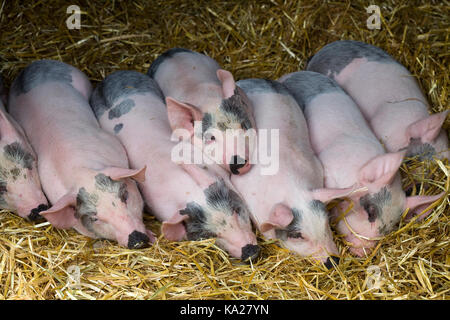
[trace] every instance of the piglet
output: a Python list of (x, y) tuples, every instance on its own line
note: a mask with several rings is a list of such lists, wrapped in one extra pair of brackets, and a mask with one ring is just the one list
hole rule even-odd
[[(327, 188), (345, 188), (356, 184), (358, 191), (348, 196), (353, 203), (353, 208), (348, 201), (342, 202), (339, 207), (341, 212), (349, 212), (344, 216), (338, 216), (339, 210), (335, 209), (333, 217), (337, 224), (337, 230), (351, 246), (350, 251), (359, 256), (369, 252), (380, 238), (391, 232), (407, 207), (411, 215), (421, 213), (424, 206), (438, 199), (443, 195), (406, 197), (401, 184), (401, 179), (398, 171), (406, 151), (386, 153), (383, 147), (370, 129), (366, 121), (355, 103), (338, 85), (335, 81), (321, 74), (314, 72), (303, 71), (285, 75), (280, 80), (289, 90), (303, 109), (310, 133), (312, 147), (324, 166), (324, 183)], [(299, 139), (303, 140), (303, 136), (299, 135)]]
[[(237, 86), (231, 73), (221, 68), (215, 60), (205, 55), (182, 48), (173, 48), (160, 55), (152, 64), (147, 74), (158, 83), (166, 99), (169, 122), (172, 130), (185, 129), (190, 133), (194, 144), (216, 150), (214, 159), (233, 174), (243, 174), (250, 170), (251, 165), (249, 159), (252, 150), (247, 143), (248, 131), (256, 130), (250, 103), (241, 89)], [(194, 122), (198, 122), (201, 126), (201, 130), (194, 131)], [(214, 129), (217, 134), (203, 134), (210, 129)]]
[(144, 181), (145, 167), (138, 169), (129, 169), (126, 151), (117, 138), (101, 129), (91, 109), (88, 101), (92, 88), (88, 78), (79, 70), (62, 62), (50, 60), (41, 60), (32, 63), (24, 69), (12, 85), (9, 105), (12, 116), (21, 124), (30, 139), (31, 144), (39, 157), (38, 169), (43, 188), (53, 207), (40, 213), (56, 228), (73, 228), (82, 234), (94, 238), (103, 238), (115, 240), (121, 245), (130, 248), (142, 248), (155, 239), (150, 231), (146, 230), (142, 220), (143, 201), (135, 182), (131, 180)]
[(418, 156), (419, 160), (430, 159), (434, 155), (443, 158), (450, 158), (450, 154), (447, 135), (445, 131), (440, 129), (449, 111), (428, 115), (429, 106), (415, 78), (408, 70), (380, 48), (362, 42), (347, 40), (333, 42), (324, 47), (312, 57), (307, 66), (307, 70), (321, 73), (335, 80), (353, 99), (357, 104), (377, 137), (381, 140), (389, 152), (407, 150), (406, 157)]
[(22, 217), (32, 221), (38, 220), (40, 211), (48, 209), (48, 202), (41, 188), (40, 180), (37, 169), (37, 157), (28, 140), (23, 130), (19, 125), (6, 111), (4, 105), (7, 99), (7, 93), (3, 83), (2, 77), (0, 75), (0, 209), (13, 211)]
[[(192, 240), (211, 238), (217, 238), (216, 243), (235, 257), (245, 260), (257, 257), (259, 250), (252, 228), (247, 207), (229, 180), (229, 173), (215, 163), (201, 165), (189, 162), (193, 151), (189, 135), (183, 137), (185, 141), (174, 143), (171, 139), (171, 130), (163, 95), (155, 81), (146, 75), (132, 71), (117, 71), (106, 78), (93, 92), (90, 102), (102, 128), (118, 137), (127, 150), (131, 167), (136, 168), (147, 166), (150, 172), (144, 181), (139, 184), (145, 200), (153, 214), (162, 222), (162, 233), (167, 239), (177, 241), (185, 239)], [(189, 157), (187, 162), (177, 158), (177, 147), (181, 147), (180, 153), (185, 146)]]
[[(337, 263), (339, 254), (333, 239), (324, 202), (347, 194), (354, 189), (323, 189), (323, 167), (311, 148), (307, 125), (299, 106), (283, 85), (275, 81), (260, 79), (238, 80), (237, 85), (241, 87), (254, 106), (254, 114), (258, 130), (258, 158), (251, 161), (255, 164), (251, 171), (242, 176), (232, 176), (232, 182), (243, 196), (249, 207), (253, 222), (266, 238), (279, 240), (284, 247), (302, 256), (307, 256), (324, 263), (330, 269), (333, 264), (332, 259)], [(273, 163), (263, 160), (269, 153)]]

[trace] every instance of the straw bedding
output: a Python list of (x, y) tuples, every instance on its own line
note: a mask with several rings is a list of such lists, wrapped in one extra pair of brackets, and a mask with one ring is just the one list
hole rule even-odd
[[(416, 76), (430, 103), (432, 112), (439, 112), (449, 108), (449, 18), (450, 6), (448, 1), (387, 1), (380, 5), (382, 17), (381, 30), (369, 30), (366, 26), (368, 2), (254, 0), (250, 1), (77, 1), (73, 3), (54, 1), (0, 1), (0, 70), (8, 87), (21, 69), (34, 60), (46, 58), (61, 60), (77, 67), (87, 74), (95, 85), (114, 70), (129, 69), (145, 72), (156, 57), (170, 47), (184, 47), (208, 54), (233, 73), (236, 79), (259, 77), (275, 79), (284, 74), (305, 68), (306, 59), (327, 43), (340, 39), (361, 40), (379, 46), (398, 59)], [(338, 267), (328, 270), (278, 247), (276, 243), (259, 237), (262, 248), (261, 258), (251, 264), (242, 264), (215, 246), (213, 240), (172, 243), (160, 237), (151, 248), (137, 251), (123, 248), (109, 241), (89, 239), (72, 231), (57, 230), (47, 223), (31, 224), (8, 212), (0, 212), (0, 299), (448, 299), (450, 294), (449, 209), (450, 167), (447, 161), (420, 162), (414, 159), (401, 167), (404, 186), (413, 181), (427, 187), (426, 194), (448, 193), (444, 199), (436, 203), (432, 214), (423, 222), (401, 223), (399, 229), (381, 241), (372, 254), (365, 258), (353, 258), (340, 238), (336, 238), (343, 257)], [(68, 30), (66, 9), (71, 4), (78, 4), (82, 10), (80, 30)], [(158, 236), (160, 224), (147, 214), (144, 221)], [(448, 130), (450, 124), (448, 119), (444, 126)], [(425, 192), (424, 187), (414, 193)]]

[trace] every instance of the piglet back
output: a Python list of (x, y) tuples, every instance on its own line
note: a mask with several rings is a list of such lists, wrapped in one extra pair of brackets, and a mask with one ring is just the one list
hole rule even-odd
[(22, 94), (26, 94), (42, 84), (55, 83), (70, 86), (77, 90), (85, 99), (89, 99), (92, 91), (92, 87), (88, 78), (79, 70), (63, 62), (54, 60), (39, 60), (32, 63), (24, 69), (14, 81), (11, 87), (11, 95), (18, 96)]
[(370, 61), (378, 61), (386, 63), (397, 63), (396, 60), (382, 49), (363, 42), (351, 40), (341, 40), (330, 43), (325, 46), (310, 59), (307, 65), (307, 70), (314, 71), (327, 75), (334, 74), (338, 74), (350, 63), (355, 59), (364, 58)]
[[(140, 94), (144, 94), (149, 92), (153, 93), (164, 101), (164, 96), (156, 81), (144, 74), (134, 71), (121, 70), (115, 72), (110, 75), (96, 87), (90, 99), (91, 106), (98, 120), (107, 111), (109, 110), (108, 117), (110, 119), (114, 118), (114, 109), (110, 109), (121, 99), (125, 99), (131, 95)], [(123, 104), (127, 104), (127, 100), (123, 100)]]

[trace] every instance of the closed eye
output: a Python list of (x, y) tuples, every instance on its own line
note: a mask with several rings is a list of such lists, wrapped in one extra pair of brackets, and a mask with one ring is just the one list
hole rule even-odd
[(288, 234), (288, 236), (289, 238), (300, 239), (304, 240), (304, 238), (301, 232), (297, 231), (299, 232), (292, 232)]
[(378, 212), (377, 207), (372, 204), (366, 204), (365, 206), (364, 204), (364, 209), (366, 212), (367, 213), (369, 222), (374, 222), (376, 219), (378, 215)]

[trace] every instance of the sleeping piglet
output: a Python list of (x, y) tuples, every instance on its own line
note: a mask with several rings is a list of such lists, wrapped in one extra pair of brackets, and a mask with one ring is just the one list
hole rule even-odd
[[(118, 137), (127, 150), (131, 167), (136, 168), (147, 166), (150, 172), (144, 182), (139, 183), (142, 194), (151, 211), (162, 222), (162, 232), (166, 239), (177, 241), (216, 238), (216, 243), (232, 255), (243, 260), (256, 257), (259, 251), (246, 205), (230, 182), (229, 173), (216, 163), (204, 164), (192, 163), (191, 154), (193, 150), (189, 135), (183, 137), (185, 142), (175, 143), (171, 139), (171, 130), (163, 95), (155, 81), (146, 75), (133, 71), (118, 71), (108, 76), (94, 91), (90, 102), (102, 128)], [(175, 157), (179, 146), (187, 146), (187, 162)]]
[[(275, 81), (260, 79), (247, 79), (236, 82), (244, 91), (254, 106), (254, 114), (258, 130), (258, 158), (253, 160), (254, 166), (250, 172), (241, 176), (231, 176), (232, 182), (243, 196), (249, 207), (254, 225), (269, 239), (278, 239), (283, 246), (297, 254), (324, 263), (326, 267), (331, 268), (333, 264), (332, 259), (337, 263), (339, 254), (338, 250), (334, 242), (329, 223), (329, 218), (324, 203), (338, 197), (344, 196), (354, 189), (325, 189), (323, 185), (323, 171), (321, 163), (312, 150), (306, 121), (299, 107), (294, 99), (283, 85)], [(266, 171), (262, 155), (269, 154), (279, 163), (272, 171)]]
[(348, 41), (336, 41), (325, 46), (311, 58), (307, 66), (307, 70), (321, 73), (335, 80), (354, 100), (369, 123), (374, 133), (382, 142), (390, 153), (407, 149), (406, 157), (419, 156), (419, 160), (430, 159), (434, 155), (443, 158), (450, 158), (450, 154), (447, 135), (441, 127), (449, 111), (428, 115), (429, 106), (415, 78), (408, 70), (380, 48), (362, 42), (346, 40)]
[[(337, 216), (338, 210), (333, 210), (338, 232), (344, 235), (347, 242), (351, 245), (350, 250), (355, 254), (361, 256), (369, 251), (381, 237), (391, 232), (400, 219), (405, 209), (409, 208), (410, 215), (421, 213), (425, 206), (440, 198), (442, 194), (435, 196), (424, 196), (406, 197), (401, 184), (401, 180), (398, 170), (402, 162), (405, 151), (386, 153), (383, 147), (370, 129), (366, 121), (355, 103), (338, 85), (335, 81), (321, 74), (314, 72), (304, 71), (285, 75), (280, 80), (289, 90), (303, 109), (310, 133), (312, 146), (322, 163), (324, 168), (325, 187), (332, 188), (344, 188), (357, 184), (359, 191), (347, 197), (354, 203), (352, 208), (348, 201), (341, 202), (339, 209), (343, 212), (350, 211), (344, 216)], [(303, 140), (303, 135), (298, 137)]]
[(42, 190), (37, 168), (37, 158), (23, 130), (19, 125), (6, 111), (4, 105), (7, 99), (7, 94), (3, 84), (2, 78), (0, 75), (0, 209), (9, 210), (15, 212), (22, 217), (32, 221), (36, 220), (40, 217), (39, 213), (44, 210), (48, 209), (48, 202)]
[[(148, 71), (148, 75), (158, 83), (165, 97), (170, 125), (173, 131), (181, 128), (190, 132), (193, 144), (215, 150), (213, 159), (233, 174), (243, 174), (250, 170), (249, 156), (252, 151), (251, 146), (247, 142), (248, 133), (254, 133), (255, 125), (249, 101), (242, 90), (237, 86), (231, 73), (221, 68), (215, 60), (205, 55), (182, 48), (173, 48), (160, 55), (152, 64)], [(194, 131), (194, 122), (200, 123), (202, 130)], [(208, 130), (216, 134), (205, 134)]]
[(115, 240), (120, 244), (129, 248), (140, 248), (148, 245), (153, 239), (151, 232), (146, 230), (142, 220), (143, 201), (136, 184), (132, 179), (143, 181), (146, 168), (129, 169), (126, 151), (117, 138), (101, 129), (91, 109), (88, 101), (92, 88), (88, 78), (79, 70), (62, 62), (50, 60), (41, 60), (32, 63), (20, 73), (12, 85), (9, 103), (11, 114), (21, 125), (30, 139), (31, 144), (39, 157), (38, 169), (41, 179), (43, 189), (52, 204), (51, 208), (40, 213), (56, 228), (73, 228), (82, 234), (94, 238), (103, 238)]

